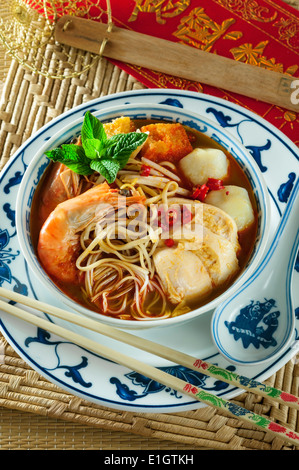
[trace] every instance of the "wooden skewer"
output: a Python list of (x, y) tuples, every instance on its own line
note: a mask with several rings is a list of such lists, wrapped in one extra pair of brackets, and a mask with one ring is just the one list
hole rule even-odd
[(287, 393), (244, 376), (235, 373), (214, 365), (208, 362), (146, 339), (115, 328), (95, 320), (47, 304), (0, 287), (0, 296), (43, 312), (45, 312), (56, 317), (111, 338), (162, 358), (181, 365), (189, 369), (194, 370), (232, 385), (274, 400), (295, 409), (299, 409), (299, 398), (294, 395)]
[[(54, 334), (104, 357), (118, 363), (166, 386), (190, 396), (195, 399), (226, 413), (285, 440), (294, 446), (299, 446), (299, 434), (264, 417), (258, 415), (204, 390), (134, 358), (123, 354), (99, 343), (46, 320), (4, 301), (0, 299), (0, 309), (18, 318)], [(15, 302), (20, 302), (27, 306), (40, 310), (76, 324), (93, 330), (127, 343), (166, 358), (180, 365), (180, 359), (188, 356), (166, 347), (151, 342), (93, 320), (46, 304), (10, 291), (0, 288), (0, 295)], [(292, 400), (283, 400), (284, 404), (292, 405)], [(298, 402), (298, 398), (292, 395), (293, 399)], [(222, 380), (222, 376), (215, 375)], [(170, 350), (172, 355), (168, 356)], [(208, 372), (204, 368), (204, 373)], [(151, 350), (154, 345), (155, 349)]]
[(269, 70), (200, 50), (190, 46), (154, 37), (133, 31), (120, 28), (114, 26), (108, 30), (108, 25), (91, 20), (65, 15), (58, 20), (55, 27), (55, 39), (61, 43), (117, 60), (174, 76), (182, 77), (186, 79), (211, 85), (226, 90), (240, 94), (294, 111), (299, 111), (299, 80), (289, 75)]

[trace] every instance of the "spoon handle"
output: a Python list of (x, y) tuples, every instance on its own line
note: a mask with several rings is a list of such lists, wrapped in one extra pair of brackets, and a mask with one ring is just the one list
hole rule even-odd
[(292, 190), (286, 207), (270, 247), (262, 261), (250, 278), (246, 281), (232, 297), (228, 299), (216, 309), (213, 316), (211, 329), (213, 339), (219, 351), (231, 362), (244, 365), (258, 364), (269, 360), (273, 360), (289, 347), (294, 335), (295, 319), (292, 303), (292, 296), (291, 289), (294, 264), (297, 255), (299, 243), (299, 199), (298, 195), (299, 189), (298, 177)]
[(268, 264), (269, 258), (273, 256), (274, 252), (278, 250), (283, 251), (283, 257), (279, 260), (288, 262), (290, 258), (294, 258), (294, 252), (298, 247), (299, 218), (299, 199), (298, 195), (299, 189), (299, 178), (297, 178), (292, 190), (286, 207), (276, 232), (270, 248), (264, 260), (264, 264)]

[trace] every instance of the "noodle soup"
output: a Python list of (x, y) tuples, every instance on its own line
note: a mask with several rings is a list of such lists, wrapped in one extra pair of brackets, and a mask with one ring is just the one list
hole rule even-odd
[[(68, 296), (80, 304), (100, 314), (117, 319), (138, 321), (170, 318), (183, 315), (206, 304), (226, 290), (244, 270), (252, 253), (257, 235), (258, 221), (256, 201), (248, 178), (241, 167), (228, 151), (213, 140), (199, 131), (178, 123), (121, 117), (103, 125), (105, 136), (114, 144), (115, 136), (145, 134), (144, 141), (131, 152), (125, 165), (116, 172), (114, 158), (109, 152), (110, 160), (100, 157), (98, 169), (82, 175), (69, 168), (64, 162), (53, 161), (41, 180), (35, 193), (31, 213), (31, 231), (33, 244), (41, 264), (54, 283)], [(78, 156), (82, 149), (82, 133), (71, 145), (79, 147)], [(96, 143), (96, 150), (100, 155), (101, 145)], [(115, 171), (115, 180), (109, 179)]]

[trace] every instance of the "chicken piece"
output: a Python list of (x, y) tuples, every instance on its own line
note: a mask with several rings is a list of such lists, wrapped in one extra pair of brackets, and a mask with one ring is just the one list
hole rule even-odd
[(214, 233), (226, 239), (231, 242), (234, 247), (235, 251), (238, 251), (240, 248), (238, 236), (238, 231), (237, 226), (233, 218), (229, 214), (217, 207), (209, 204), (203, 203), (203, 225)]
[(225, 238), (215, 234), (208, 230), (205, 230), (204, 239), (200, 248), (196, 251), (196, 255), (200, 258), (210, 275), (215, 286), (218, 286), (226, 282), (235, 275), (239, 268), (239, 264), (235, 248), (233, 244)]
[(235, 221), (239, 232), (250, 226), (255, 220), (253, 208), (247, 191), (246, 189), (241, 187), (231, 185), (229, 186), (225, 186), (224, 189), (209, 192), (205, 200), (209, 204), (217, 207), (228, 213)]
[(157, 123), (144, 126), (141, 128), (141, 132), (148, 132), (149, 136), (141, 151), (142, 156), (155, 162), (169, 161), (173, 162), (177, 162), (193, 150), (187, 134), (183, 126), (179, 123)]
[(195, 148), (193, 151), (180, 160), (179, 166), (187, 179), (195, 186), (197, 185), (201, 185), (207, 182), (208, 178), (224, 179), (227, 176), (229, 167), (229, 162), (225, 154), (222, 150), (213, 148)]
[(191, 225), (183, 227), (183, 230), (177, 229), (173, 231), (173, 238), (183, 250), (191, 251), (197, 255), (201, 260), (212, 279), (213, 285), (220, 285), (235, 274), (239, 267), (237, 253), (239, 246), (238, 244), (232, 243), (226, 238), (212, 231), (206, 227), (198, 225), (196, 227)]
[(218, 235), (203, 227), (202, 233), (202, 237), (192, 237), (187, 235), (185, 240), (180, 241), (180, 245), (186, 250), (191, 251), (199, 257), (206, 269), (212, 279), (213, 285), (218, 286), (222, 284), (228, 280), (238, 271), (239, 267), (238, 260), (235, 248), (233, 244), (225, 238)]
[(189, 301), (196, 301), (211, 292), (212, 288), (212, 281), (200, 258), (194, 253), (193, 253), (179, 246), (174, 248), (162, 248), (157, 250), (153, 256), (155, 267), (164, 289), (167, 293), (169, 299), (173, 304), (177, 304), (184, 300)]
[[(173, 197), (168, 199), (170, 206), (174, 204), (186, 207), (186, 209), (191, 211), (193, 217), (191, 223), (193, 231), (195, 231), (202, 226), (206, 227), (214, 233), (223, 237), (230, 241), (237, 252), (240, 248), (238, 238), (238, 231), (236, 223), (230, 215), (223, 210), (215, 206), (205, 203), (184, 198), (177, 198)], [(187, 223), (182, 228), (183, 232), (187, 226), (188, 227)]]
[[(191, 222), (181, 227), (175, 227), (172, 234), (172, 238), (178, 245), (174, 248), (161, 248), (157, 250), (153, 257), (156, 270), (163, 286), (171, 302), (178, 303), (182, 301), (196, 301), (208, 295), (214, 287), (222, 285), (235, 275), (239, 268), (237, 255), (239, 247), (237, 227), (233, 219), (223, 211), (213, 206), (193, 201), (193, 217)], [(174, 198), (174, 202), (182, 204), (189, 201), (182, 198)]]
[(108, 138), (112, 137), (114, 135), (124, 133), (135, 132), (136, 128), (134, 122), (128, 117), (119, 117), (121, 118), (117, 118), (111, 122), (107, 123), (103, 125)]

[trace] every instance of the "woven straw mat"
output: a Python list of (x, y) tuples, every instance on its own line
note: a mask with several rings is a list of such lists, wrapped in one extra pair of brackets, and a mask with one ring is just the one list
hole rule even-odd
[[(123, 449), (222, 450), (295, 450), (292, 446), (284, 444), (281, 440), (225, 415), (209, 407), (181, 413), (159, 414), (137, 413), (114, 410), (93, 404), (66, 392), (46, 380), (23, 361), (0, 334), (1, 353), (0, 370), (0, 449), (64, 449)], [(54, 80), (31, 74), (14, 61), (8, 61), (0, 50), (0, 92), (2, 77), (2, 100), (0, 106), (0, 170), (26, 139), (42, 126), (57, 116), (75, 106), (101, 96), (127, 90), (143, 88), (136, 80), (104, 59), (79, 77), (62, 81)], [(233, 399), (236, 403), (259, 414), (264, 415), (299, 432), (298, 412), (251, 393), (244, 393)], [(267, 381), (270, 385), (298, 395), (298, 380), (299, 372), (298, 361), (295, 357)]]

